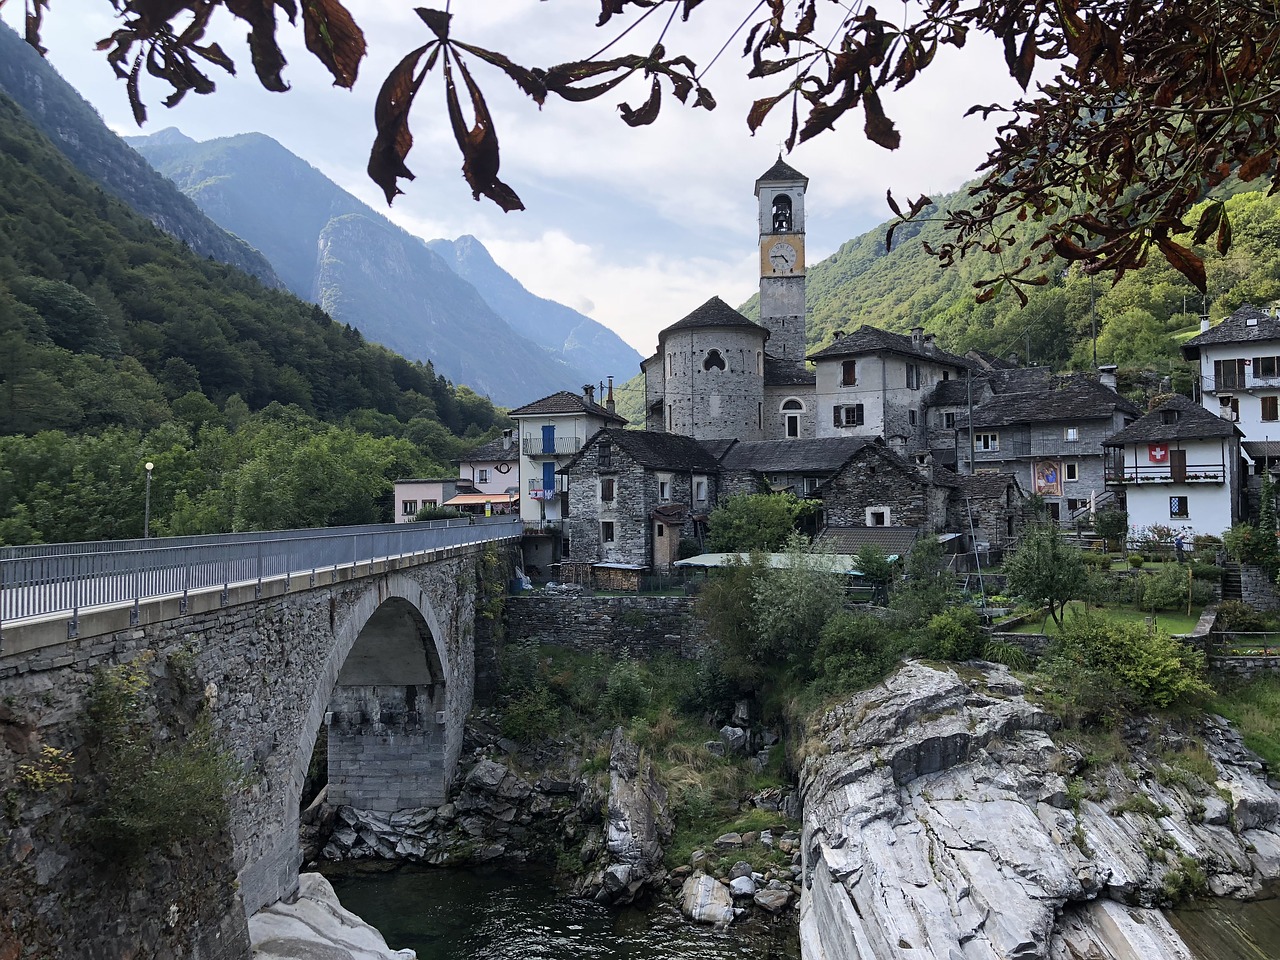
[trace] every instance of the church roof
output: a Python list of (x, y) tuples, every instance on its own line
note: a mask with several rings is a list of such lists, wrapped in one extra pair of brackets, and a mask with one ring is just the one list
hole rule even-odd
[(627, 423), (625, 419), (608, 410), (603, 406), (587, 399), (579, 394), (566, 391), (560, 391), (556, 393), (511, 411), (509, 415), (514, 417), (588, 413), (622, 424)]
[(811, 355), (809, 359), (823, 359), (887, 351), (965, 368), (974, 366), (971, 360), (946, 352), (931, 344), (916, 344), (910, 336), (883, 330), (864, 324), (852, 333), (842, 336), (825, 348)]
[(774, 386), (814, 386), (816, 382), (815, 374), (806, 368), (802, 362), (777, 360), (766, 356), (764, 362), (764, 383), (765, 387)]
[(745, 327), (757, 329), (763, 337), (768, 337), (768, 331), (763, 327), (755, 323), (717, 297), (713, 297), (685, 317), (662, 330), (659, 334), (660, 340), (671, 331), (701, 328)]
[(807, 186), (808, 178), (783, 161), (780, 154), (777, 161), (763, 174), (756, 181), (757, 187), (762, 183), (784, 181), (801, 181)]
[(1226, 437), (1240, 434), (1240, 430), (1232, 423), (1211, 413), (1199, 404), (1181, 395), (1176, 394), (1127, 427), (1103, 441), (1103, 446), (1121, 446), (1131, 443), (1203, 439)]

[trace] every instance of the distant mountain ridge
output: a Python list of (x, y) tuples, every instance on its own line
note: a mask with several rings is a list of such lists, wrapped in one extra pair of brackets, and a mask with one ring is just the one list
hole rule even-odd
[(76, 167), (170, 235), (188, 244), (197, 253), (236, 267), (279, 289), (283, 284), (266, 258), (242, 239), (227, 232), (108, 128), (93, 108), (68, 83), (15, 32), (0, 21), (0, 89), (9, 94), (43, 133), (51, 139)]
[(565, 307), (533, 296), (496, 264), (477, 240), (428, 244), (391, 223), (268, 136), (252, 133), (198, 143), (171, 129), (128, 141), (214, 220), (263, 250), (289, 289), (375, 340), (413, 359), (430, 360), (437, 371), (511, 406), (625, 370), (624, 376), (638, 365), (639, 355), (600, 324)]

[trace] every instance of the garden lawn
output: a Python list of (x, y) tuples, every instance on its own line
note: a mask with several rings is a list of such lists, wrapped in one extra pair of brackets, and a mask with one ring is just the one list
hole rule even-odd
[[(1132, 607), (1089, 607), (1081, 601), (1071, 601), (1066, 610), (1066, 620), (1085, 611), (1112, 621), (1127, 623), (1144, 623), (1147, 617), (1154, 616), (1157, 628), (1172, 634), (1190, 633), (1197, 624), (1203, 609), (1194, 607), (1190, 616), (1178, 611), (1161, 611), (1154, 614)], [(1054, 636), (1060, 632), (1053, 620), (1046, 614), (1042, 619), (1033, 619), (1014, 629), (1014, 633), (1030, 633)]]

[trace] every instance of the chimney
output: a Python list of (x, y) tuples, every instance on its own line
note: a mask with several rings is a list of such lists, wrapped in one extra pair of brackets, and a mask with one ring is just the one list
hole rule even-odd
[(926, 350), (930, 352), (933, 352), (935, 348), (935, 335), (931, 333), (923, 335), (923, 344)]
[(605, 407), (610, 414), (616, 413), (615, 402), (613, 392), (613, 377), (611, 374), (608, 378), (607, 397)]
[(841, 339), (845, 336), (845, 330), (836, 330), (833, 337), (833, 341), (837, 341)]
[(586, 401), (593, 404), (594, 402), (595, 387), (591, 384), (583, 384), (583, 396)]
[(505, 451), (511, 448), (513, 440), (513, 433), (512, 429), (504, 429), (502, 432), (502, 449)]
[(911, 334), (911, 338), (913, 346), (920, 347), (923, 345), (924, 332), (921, 326), (912, 327)]
[(1208, 315), (1200, 315), (1200, 333), (1207, 332), (1210, 328), (1210, 319)]
[(1100, 384), (1113, 390), (1117, 389), (1116, 365), (1104, 365), (1098, 367), (1099, 377)]

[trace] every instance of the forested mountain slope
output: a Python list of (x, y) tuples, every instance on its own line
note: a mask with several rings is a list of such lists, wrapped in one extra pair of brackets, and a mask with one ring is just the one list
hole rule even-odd
[(36, 125), (49, 137), (77, 168), (169, 234), (187, 243), (196, 252), (237, 267), (263, 280), (268, 286), (280, 286), (280, 282), (265, 256), (212, 221), (171, 182), (156, 172), (141, 156), (107, 128), (95, 110), (16, 33), (0, 21), (0, 90), (12, 97)]
[(467, 437), (480, 439), (506, 419), (466, 387), (456, 389), (428, 364), (411, 362), (365, 340), (317, 308), (225, 265), (203, 258), (165, 235), (74, 169), (9, 98), (0, 95), (0, 462), (0, 540), (11, 542), (135, 535), (141, 531), (142, 462), (154, 460), (153, 533), (388, 520), (390, 479), (445, 471)]

